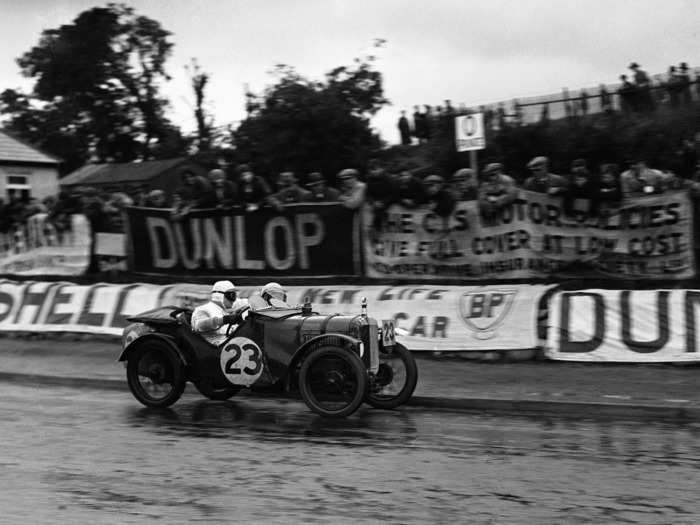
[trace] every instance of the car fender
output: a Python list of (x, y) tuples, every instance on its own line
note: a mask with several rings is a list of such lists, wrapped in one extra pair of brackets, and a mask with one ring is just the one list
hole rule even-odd
[(352, 347), (357, 349), (357, 355), (362, 359), (362, 355), (360, 348), (361, 340), (344, 334), (334, 333), (326, 333), (315, 336), (304, 342), (295, 352), (290, 363), (290, 367), (296, 365), (302, 357), (312, 349), (322, 345), (323, 342), (327, 340), (328, 343), (338, 347), (338, 339), (343, 340), (341, 341), (348, 344)]
[(181, 360), (184, 366), (188, 366), (188, 361), (184, 353), (177, 345), (173, 337), (155, 332), (146, 334), (135, 339), (124, 348), (117, 361), (126, 361), (131, 353), (137, 349), (142, 344), (149, 341), (156, 340), (164, 342), (175, 351)]

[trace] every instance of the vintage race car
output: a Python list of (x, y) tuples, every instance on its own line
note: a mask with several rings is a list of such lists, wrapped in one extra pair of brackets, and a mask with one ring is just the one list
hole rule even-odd
[(310, 303), (298, 308), (270, 308), (242, 313), (236, 325), (230, 325), (226, 341), (217, 347), (209, 343), (190, 327), (191, 310), (172, 306), (161, 307), (129, 318), (131, 324), (124, 329), (119, 360), (125, 362), (128, 384), (133, 395), (146, 406), (165, 407), (175, 403), (181, 396), (188, 381), (192, 382), (201, 394), (211, 399), (228, 399), (244, 387), (282, 387), (288, 392), (298, 392), (312, 410), (324, 416), (345, 417), (356, 411), (364, 401), (377, 408), (394, 408), (405, 403), (412, 396), (417, 380), (417, 368), (414, 358), (404, 346), (396, 342), (392, 323), (386, 323), (380, 328), (376, 320), (367, 316), (364, 301), (360, 315), (324, 315), (313, 312)]

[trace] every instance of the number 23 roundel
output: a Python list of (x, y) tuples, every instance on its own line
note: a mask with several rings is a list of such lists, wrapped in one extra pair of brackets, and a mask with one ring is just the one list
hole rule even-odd
[(222, 371), (230, 383), (235, 385), (248, 386), (252, 385), (261, 375), (264, 367), (262, 353), (259, 347), (252, 340), (242, 337), (235, 337), (228, 342), (222, 350), (220, 357), (220, 365)]

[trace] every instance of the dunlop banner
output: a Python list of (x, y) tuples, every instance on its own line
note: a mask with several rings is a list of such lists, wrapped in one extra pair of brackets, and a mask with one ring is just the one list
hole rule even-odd
[[(396, 329), (397, 340), (411, 350), (470, 351), (527, 349), (538, 347), (536, 330), (539, 300), (550, 287), (541, 285), (487, 286), (480, 287), (440, 286), (371, 286), (365, 287), (330, 285), (321, 287), (287, 287), (289, 304), (302, 304), (307, 297), (312, 303), (314, 311), (329, 313), (360, 314), (362, 298), (367, 297), (369, 316), (376, 318), (381, 326), (383, 321), (393, 321)], [(210, 299), (210, 285), (179, 285), (174, 293), (179, 305), (193, 307)], [(243, 287), (238, 289), (240, 297), (246, 298), (257, 291), (253, 288)]]
[(246, 212), (235, 210), (203, 210), (193, 211), (183, 218), (174, 219), (169, 210), (131, 207), (127, 209), (127, 218), (129, 241), (129, 269), (138, 273), (183, 275), (193, 271), (202, 276), (259, 275), (338, 276), (360, 274), (358, 229), (354, 212), (336, 204), (304, 204), (284, 206), (284, 213), (269, 209)]
[(0, 331), (64, 332), (79, 332), (110, 335), (121, 335), (123, 327), (127, 324), (126, 317), (154, 308), (163, 304), (173, 304), (174, 298), (172, 294), (174, 287), (143, 284), (118, 285), (101, 283), (89, 286), (83, 286), (65, 282), (52, 283), (44, 282), (31, 282), (21, 283), (9, 281), (0, 281)]
[(82, 275), (87, 270), (90, 263), (91, 239), (90, 225), (84, 215), (76, 214), (65, 217), (59, 222), (51, 221), (47, 213), (38, 213), (27, 218), (24, 223), (18, 225), (4, 233), (0, 232), (0, 274), (23, 275), (54, 275), (75, 276)]
[[(579, 211), (572, 217), (564, 216), (561, 199), (542, 194), (521, 190), (517, 200), (500, 211), (496, 217), (487, 220), (480, 215), (477, 201), (460, 202), (450, 216), (442, 217), (424, 209), (407, 209), (396, 205), (391, 206), (379, 231), (367, 231), (364, 249), (367, 273), (369, 277), (418, 279), (471, 278), (498, 279), (559, 277), (564, 278), (601, 277), (635, 279), (686, 279), (694, 276), (694, 262), (691, 200), (685, 191), (625, 200), (619, 209), (604, 217), (590, 217)], [(365, 209), (364, 225), (373, 223), (370, 209)]]
[(651, 362), (700, 361), (700, 290), (608, 290), (592, 289), (586, 290), (555, 293), (551, 299), (546, 353), (551, 359), (577, 361)]

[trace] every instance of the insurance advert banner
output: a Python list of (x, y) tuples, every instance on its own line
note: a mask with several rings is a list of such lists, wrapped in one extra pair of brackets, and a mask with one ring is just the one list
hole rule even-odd
[[(375, 221), (369, 208), (363, 209), (366, 232), (364, 247), (367, 275), (374, 278), (418, 279), (433, 280), (449, 278), (492, 279), (540, 278), (555, 277), (565, 278), (686, 279), (695, 276), (693, 244), (692, 204), (686, 191), (626, 200), (608, 217), (589, 217), (581, 211), (567, 217), (562, 210), (562, 198), (521, 190), (518, 199), (488, 220), (481, 215), (477, 201), (459, 202), (451, 216), (442, 217), (424, 208), (409, 209), (392, 204), (384, 221)], [(382, 222), (377, 231), (372, 226)]]

